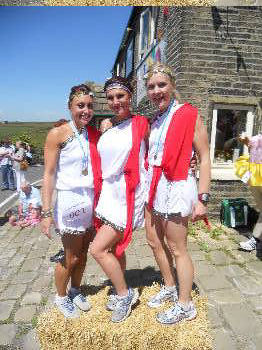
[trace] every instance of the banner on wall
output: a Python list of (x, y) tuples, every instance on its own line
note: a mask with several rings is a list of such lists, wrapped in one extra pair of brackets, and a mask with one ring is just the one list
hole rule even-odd
[(154, 47), (142, 63), (138, 66), (137, 71), (137, 106), (146, 95), (146, 89), (144, 79), (145, 74), (148, 72), (150, 66), (155, 63), (158, 62), (164, 63), (166, 62), (166, 58), (165, 49), (167, 44), (166, 41), (162, 40)]

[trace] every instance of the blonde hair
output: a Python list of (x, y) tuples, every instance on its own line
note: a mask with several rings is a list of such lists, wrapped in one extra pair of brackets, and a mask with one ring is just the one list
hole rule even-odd
[(169, 78), (173, 86), (175, 86), (175, 76), (173, 71), (171, 67), (168, 66), (163, 64), (163, 63), (158, 62), (150, 66), (149, 70), (146, 75), (145, 78), (146, 84), (153, 75), (159, 73), (166, 74)]

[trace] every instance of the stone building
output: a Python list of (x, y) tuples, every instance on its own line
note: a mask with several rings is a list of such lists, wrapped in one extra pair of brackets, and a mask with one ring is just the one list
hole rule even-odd
[(113, 69), (113, 73), (125, 76), (133, 80), (135, 89), (134, 98), (134, 109), (145, 115), (152, 115), (152, 108), (147, 100), (144, 82), (143, 78), (152, 62), (161, 61), (173, 67), (176, 77), (176, 85), (182, 101), (187, 101), (197, 106), (206, 123), (209, 135), (212, 166), (212, 191), (216, 194), (217, 200), (215, 208), (222, 197), (240, 197), (248, 195), (248, 188), (234, 176), (233, 162), (239, 155), (247, 153), (248, 149), (238, 142), (237, 137), (242, 131), (250, 136), (262, 131), (262, 7), (145, 7), (141, 6), (133, 8), (118, 51)]

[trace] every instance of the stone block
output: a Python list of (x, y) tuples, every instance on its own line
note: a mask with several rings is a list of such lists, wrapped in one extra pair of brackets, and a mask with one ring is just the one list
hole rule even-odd
[(221, 329), (216, 329), (214, 332), (214, 350), (237, 350), (237, 347), (229, 332), (223, 328)]
[(23, 262), (25, 258), (26, 255), (24, 254), (19, 254), (19, 253), (15, 255), (9, 263), (8, 265), (11, 267), (15, 267), (20, 266)]
[(20, 271), (23, 272), (35, 271), (39, 270), (39, 268), (42, 262), (42, 259), (40, 258), (36, 258), (34, 259), (29, 259), (25, 261)]
[(231, 278), (232, 277), (238, 276), (242, 276), (246, 274), (246, 271), (244, 269), (237, 265), (231, 265), (227, 266), (220, 266), (216, 267), (216, 271), (222, 273), (226, 276)]
[(249, 276), (237, 276), (233, 278), (233, 282), (240, 291), (245, 295), (257, 295), (262, 294), (262, 284), (258, 283), (255, 279)]
[(259, 296), (252, 296), (247, 298), (247, 299), (251, 304), (252, 308), (258, 313), (262, 314), (262, 297), (261, 295)]
[(32, 305), (28, 306), (24, 306), (20, 308), (19, 309), (16, 313), (14, 317), (15, 322), (31, 322), (32, 319), (36, 311), (36, 306)]
[(256, 260), (256, 257), (254, 252), (246, 252), (238, 250), (236, 251), (232, 251), (232, 256), (233, 254), (235, 261), (242, 264), (244, 263), (248, 263), (248, 262)]
[(208, 275), (212, 275), (216, 273), (216, 270), (214, 266), (212, 265), (207, 261), (196, 261), (194, 264), (195, 274), (199, 277)]
[(215, 303), (219, 305), (228, 304), (236, 304), (243, 303), (245, 300), (243, 296), (240, 292), (235, 289), (222, 289), (224, 290), (215, 291), (208, 293), (208, 298)]
[(39, 278), (33, 283), (32, 287), (32, 291), (41, 291), (43, 289), (47, 288), (49, 285), (51, 281), (52, 278), (49, 274), (49, 276), (44, 276)]
[(21, 272), (12, 280), (12, 284), (21, 284), (19, 283), (25, 284), (30, 283), (34, 280), (37, 275), (37, 273), (35, 272)]
[(246, 265), (247, 269), (251, 271), (251, 272), (256, 274), (260, 276), (262, 276), (262, 261), (258, 260), (256, 261), (248, 262)]
[(40, 350), (40, 344), (38, 340), (37, 334), (35, 329), (34, 329), (30, 331), (23, 337), (23, 346), (22, 350)]
[(0, 345), (3, 346), (12, 344), (14, 338), (16, 334), (17, 328), (14, 324), (2, 324), (4, 325), (0, 325)]
[(10, 300), (6, 301), (4, 301), (0, 302), (0, 321), (4, 321), (8, 319), (11, 313), (16, 301)]
[(221, 274), (213, 274), (215, 275), (210, 275), (204, 276), (201, 278), (199, 278), (200, 282), (205, 291), (224, 289), (228, 289), (232, 288), (232, 284)]
[(193, 261), (205, 261), (206, 259), (206, 253), (202, 252), (204, 251), (198, 250), (194, 250), (196, 251), (192, 251), (190, 254), (191, 257)]
[(38, 292), (33, 292), (26, 294), (23, 299), (21, 303), (21, 305), (35, 304), (39, 304), (41, 303), (42, 295)]
[(211, 260), (214, 265), (227, 265), (233, 263), (234, 261), (233, 259), (223, 252), (221, 251), (212, 251), (209, 253), (210, 255)]
[(250, 338), (256, 335), (261, 333), (261, 323), (259, 319), (256, 315), (252, 310), (250, 306), (244, 303), (240, 303), (242, 304), (220, 305), (224, 316), (227, 323), (236, 335), (240, 336), (244, 336)]
[(222, 323), (223, 324), (221, 316), (218, 313), (218, 312), (217, 308), (209, 306), (208, 309), (208, 320), (209, 320), (212, 327), (215, 328), (222, 327)]
[(21, 297), (24, 293), (26, 289), (27, 288), (25, 284), (20, 284), (22, 285), (9, 285), (7, 289), (0, 295), (0, 299), (3, 300), (17, 299)]

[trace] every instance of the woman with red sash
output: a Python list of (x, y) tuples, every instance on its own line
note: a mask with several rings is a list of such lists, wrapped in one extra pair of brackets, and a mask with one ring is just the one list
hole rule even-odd
[[(158, 113), (153, 121), (149, 141), (148, 166), (148, 181), (147, 204), (145, 214), (145, 220), (147, 240), (153, 251), (156, 260), (159, 266), (164, 282), (159, 293), (152, 297), (148, 302), (148, 306), (154, 308), (160, 307), (165, 301), (170, 300), (174, 302), (173, 306), (167, 310), (157, 314), (157, 320), (164, 324), (174, 324), (184, 319), (190, 320), (196, 317), (197, 312), (191, 298), (193, 278), (193, 266), (192, 261), (187, 251), (187, 232), (189, 215), (192, 215), (192, 221), (206, 219), (207, 211), (207, 204), (209, 197), (210, 175), (210, 161), (207, 131), (195, 107), (187, 103), (181, 105), (175, 98), (175, 81), (172, 69), (159, 63), (152, 67), (148, 73), (146, 80), (147, 93), (150, 100), (158, 109)], [(196, 181), (190, 168), (190, 161), (195, 151), (198, 155), (200, 160), (200, 171), (198, 191)], [(173, 266), (173, 257), (175, 260), (179, 289), (178, 293)]]
[[(55, 277), (57, 292), (55, 299), (55, 304), (65, 317), (72, 318), (80, 316), (78, 310), (88, 311), (91, 306), (87, 298), (80, 293), (80, 284), (86, 264), (88, 246), (93, 237), (94, 218), (93, 213), (98, 200), (101, 187), (100, 159), (96, 146), (100, 133), (88, 125), (93, 115), (93, 94), (87, 85), (82, 84), (72, 88), (69, 97), (68, 106), (73, 118), (69, 123), (65, 121), (59, 122), (48, 134), (45, 145), (45, 167), (43, 180), (42, 199), (43, 204), (42, 217), (42, 232), (51, 239), (50, 230), (54, 217), (56, 231), (61, 237), (65, 254), (65, 260), (56, 264)], [(56, 190), (56, 201), (54, 211), (51, 206), (54, 190)], [(67, 295), (66, 291), (70, 279), (71, 287)]]
[(143, 226), (144, 220), (145, 187), (146, 171), (144, 163), (146, 148), (145, 138), (148, 132), (148, 122), (146, 118), (132, 114), (130, 110), (131, 106), (132, 87), (126, 78), (114, 77), (105, 82), (105, 89), (108, 105), (116, 115), (112, 120), (112, 126), (103, 133), (98, 143), (98, 149), (101, 159), (101, 165), (103, 184), (98, 204), (95, 210), (96, 217), (100, 219), (102, 224), (90, 248), (91, 253), (113, 284), (115, 291), (110, 297), (106, 308), (112, 311), (112, 322), (122, 322), (127, 318), (138, 298), (138, 291), (127, 286), (124, 276), (125, 266), (125, 256), (124, 252), (132, 238), (132, 230)]

